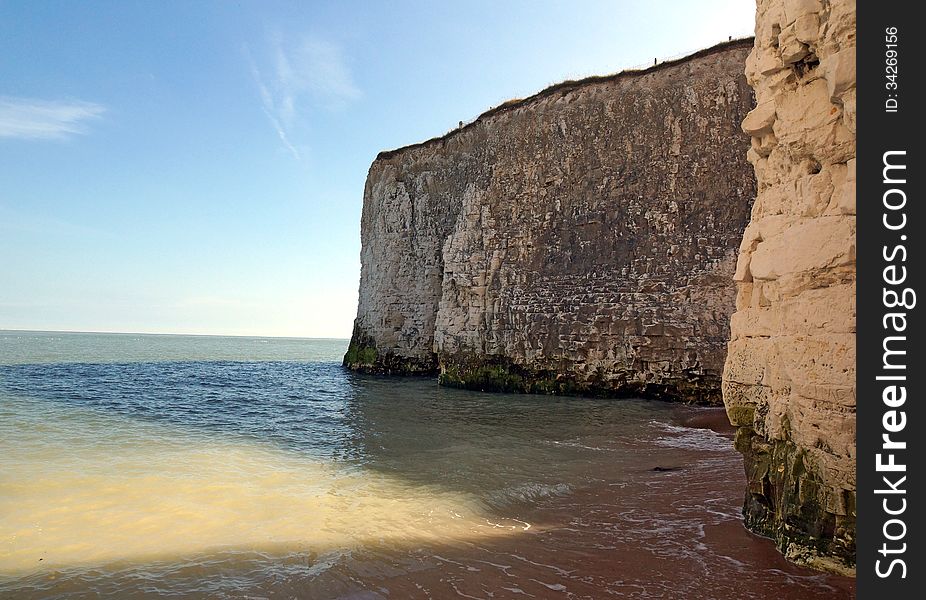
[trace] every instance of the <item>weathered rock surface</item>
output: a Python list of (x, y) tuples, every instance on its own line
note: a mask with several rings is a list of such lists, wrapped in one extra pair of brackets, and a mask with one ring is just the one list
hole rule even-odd
[(645, 396), (703, 402), (720, 402), (720, 382), (735, 294), (732, 281), (738, 248), (755, 193), (755, 177), (745, 157), (750, 143), (738, 126), (754, 104), (743, 70), (750, 39), (722, 45), (652, 69), (559, 84), (523, 101), (508, 102), (444, 137), (379, 155), (372, 165), (366, 183), (362, 220), (362, 266), (358, 315), (345, 364), (355, 369), (383, 373), (439, 373), (443, 384), (493, 390)]
[(776, 540), (781, 550), (793, 559), (835, 571), (852, 571), (855, 561), (855, 375), (855, 29), (855, 0), (758, 0), (755, 46), (747, 61), (746, 76), (756, 92), (757, 105), (742, 122), (743, 129), (753, 137), (748, 159), (754, 165), (759, 188), (750, 223), (743, 236), (736, 272), (738, 293), (723, 381), (724, 400), (730, 420), (738, 428), (736, 444), (745, 457), (748, 486), (744, 511), (747, 526)]

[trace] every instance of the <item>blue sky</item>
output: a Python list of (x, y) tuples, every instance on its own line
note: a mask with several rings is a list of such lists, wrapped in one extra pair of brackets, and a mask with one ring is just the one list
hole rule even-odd
[(0, 0), (0, 328), (331, 337), (348, 337), (355, 312), (359, 272), (359, 225), (364, 178), (377, 152), (434, 137), (510, 98), (526, 96), (560, 80), (617, 71), (686, 53), (752, 32), (755, 2), (748, 0), (521, 2), (168, 2), (37, 2)]

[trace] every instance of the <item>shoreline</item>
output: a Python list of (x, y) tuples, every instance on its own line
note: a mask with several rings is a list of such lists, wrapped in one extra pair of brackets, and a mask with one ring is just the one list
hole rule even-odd
[(732, 438), (735, 433), (735, 428), (729, 421), (725, 408), (721, 407), (706, 407), (699, 409), (697, 413), (681, 417), (681, 425), (687, 427), (704, 429), (708, 429), (726, 437)]

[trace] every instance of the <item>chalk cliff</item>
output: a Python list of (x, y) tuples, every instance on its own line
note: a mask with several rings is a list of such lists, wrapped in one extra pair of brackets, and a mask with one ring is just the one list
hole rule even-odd
[(753, 41), (741, 39), (651, 69), (558, 84), (527, 99), (509, 102), (438, 139), (380, 154), (370, 168), (364, 194), (359, 308), (345, 364), (354, 369), (382, 373), (439, 373), (442, 384), (492, 390), (644, 396), (699, 402), (720, 402), (720, 383), (736, 290), (732, 281), (737, 253), (756, 190), (753, 172), (745, 157), (750, 143), (738, 126), (755, 103), (742, 69)]
[(758, 0), (755, 45), (746, 64), (747, 78), (756, 91), (757, 105), (742, 122), (743, 129), (753, 138), (748, 160), (754, 165), (759, 190), (741, 246), (735, 277), (738, 289), (731, 340), (723, 376), (723, 395), (730, 421), (738, 427), (736, 446), (744, 454), (748, 485), (744, 512), (748, 528), (775, 538), (781, 550), (793, 559), (837, 571), (851, 571), (855, 561), (855, 355), (855, 138), (855, 0)]

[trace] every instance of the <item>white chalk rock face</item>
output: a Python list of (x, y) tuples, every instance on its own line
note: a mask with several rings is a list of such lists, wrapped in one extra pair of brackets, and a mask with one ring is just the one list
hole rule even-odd
[(758, 193), (740, 250), (735, 277), (738, 291), (723, 379), (724, 400), (731, 422), (738, 427), (736, 446), (744, 454), (748, 485), (745, 509), (747, 526), (776, 540), (781, 550), (793, 559), (836, 572), (855, 571), (855, 406), (855, 227), (855, 2), (851, 0), (758, 0), (755, 46), (747, 63), (747, 77), (754, 88), (758, 107), (743, 121), (743, 129), (753, 137), (749, 155), (758, 179)]

